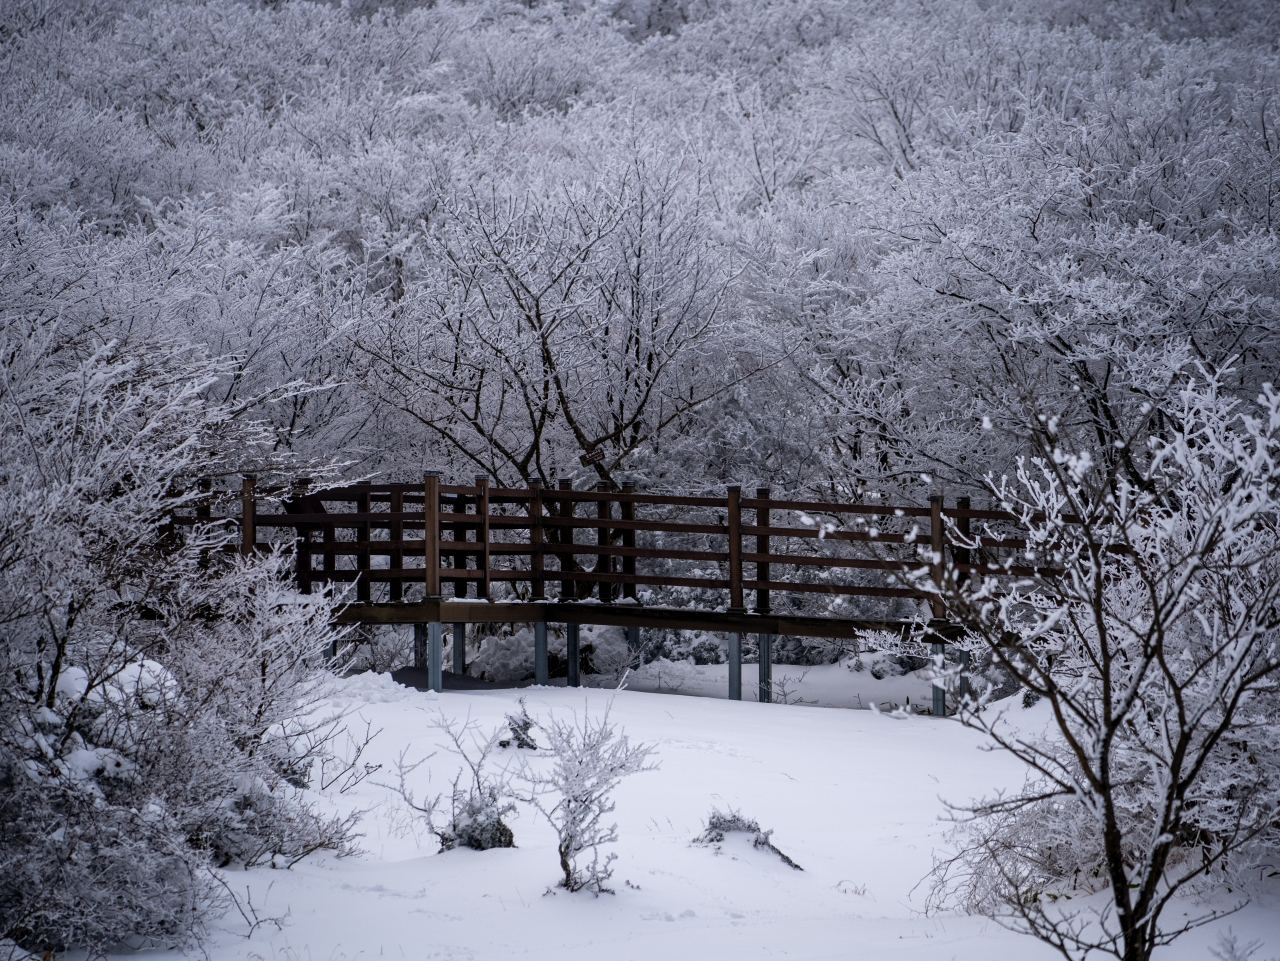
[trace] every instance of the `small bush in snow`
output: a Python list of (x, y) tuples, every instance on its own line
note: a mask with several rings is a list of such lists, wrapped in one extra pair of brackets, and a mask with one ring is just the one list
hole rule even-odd
[[(399, 779), (398, 792), (408, 805), (423, 816), (429, 829), (439, 840), (442, 852), (462, 847), (478, 850), (515, 846), (513, 832), (503, 819), (516, 811), (508, 781), (503, 777), (495, 777), (486, 773), (485, 766), (498, 738), (497, 732), (487, 738), (478, 737), (476, 724), (470, 721), (460, 726), (440, 716), (434, 724), (452, 741), (451, 751), (462, 758), (466, 767), (459, 770), (453, 781), (448, 799), (449, 817), (441, 821), (444, 798), (440, 793), (420, 804), (406, 784), (407, 777), (431, 756), (411, 765), (404, 764), (402, 757), (398, 767)], [(469, 738), (471, 749), (463, 742)]]
[(654, 750), (650, 745), (634, 745), (610, 723), (608, 709), (597, 722), (587, 715), (570, 723), (553, 719), (542, 727), (554, 762), (549, 772), (535, 772), (526, 764), (519, 775), (531, 787), (527, 800), (539, 810), (557, 832), (559, 861), (563, 876), (559, 885), (570, 891), (588, 890), (595, 894), (613, 892), (605, 886), (612, 874), (610, 864), (617, 856), (611, 853), (601, 861), (599, 846), (617, 841), (616, 824), (605, 826), (603, 819), (615, 809), (610, 795), (624, 777), (656, 767), (647, 763)]
[(528, 714), (523, 697), (520, 701), (520, 713), (516, 715), (508, 714), (506, 720), (511, 736), (498, 741), (499, 746), (505, 748), (514, 743), (516, 747), (532, 750), (538, 750), (530, 732), (535, 723)]
[(734, 810), (723, 812), (713, 808), (707, 819), (705, 830), (692, 841), (696, 844), (712, 846), (719, 850), (719, 846), (729, 833), (742, 833), (750, 836), (753, 847), (774, 853), (786, 864), (796, 870), (803, 870), (800, 866), (776, 847), (771, 840), (773, 830), (762, 830), (757, 821), (748, 818)]

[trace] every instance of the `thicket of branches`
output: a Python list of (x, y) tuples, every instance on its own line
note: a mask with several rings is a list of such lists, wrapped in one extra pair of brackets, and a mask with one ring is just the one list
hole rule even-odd
[(226, 549), (238, 543), (238, 531), (217, 523), (182, 530), (170, 522), (176, 508), (193, 506), (199, 476), (274, 464), (275, 432), (246, 406), (216, 399), (229, 367), (165, 329), (183, 298), (172, 287), (174, 272), (141, 233), (104, 249), (89, 229), (51, 237), (26, 214), (9, 209), (0, 261), (0, 355), (4, 360), (0, 396), (0, 631), (0, 950), (62, 951), (70, 946), (189, 944), (224, 899), (211, 868), (233, 864), (288, 864), (317, 849), (347, 850), (353, 822), (321, 814), (304, 796), (311, 761), (325, 749), (327, 718), (315, 713), (331, 631), (328, 598), (298, 596), (290, 583), (289, 559), (276, 551), (248, 559)]

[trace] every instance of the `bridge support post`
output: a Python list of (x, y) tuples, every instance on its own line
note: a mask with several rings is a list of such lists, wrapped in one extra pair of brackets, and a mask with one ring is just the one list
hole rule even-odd
[(729, 699), (742, 701), (742, 643), (743, 635), (739, 633), (729, 633), (728, 671)]
[(567, 687), (581, 687), (580, 672), (580, 625), (574, 623), (566, 624)]
[(549, 675), (548, 664), (547, 625), (545, 621), (539, 621), (534, 624), (534, 653), (535, 683), (539, 685), (547, 684)]
[(759, 687), (758, 700), (762, 703), (770, 703), (772, 699), (772, 646), (773, 634), (758, 634), (759, 656)]
[(466, 623), (453, 623), (453, 648), (452, 652), (453, 672), (457, 674), (465, 674), (466, 668)]
[[(932, 689), (932, 714), (936, 717), (946, 717), (946, 692), (944, 688), (934, 685)], [(935, 659), (939, 658), (943, 660), (942, 667), (945, 668), (945, 643), (934, 642), (930, 647)]]
[(429, 622), (427, 626), (428, 658), (428, 682), (431, 690), (439, 693), (443, 691), (442, 669), (443, 665), (442, 622)]
[(625, 628), (625, 635), (629, 661), (634, 658), (640, 650), (640, 629), (638, 625), (632, 625)]

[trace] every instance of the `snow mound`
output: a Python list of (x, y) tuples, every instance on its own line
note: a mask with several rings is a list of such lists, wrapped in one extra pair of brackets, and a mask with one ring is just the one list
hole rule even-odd
[(368, 704), (383, 704), (412, 700), (419, 704), (424, 697), (431, 699), (439, 697), (433, 692), (421, 692), (406, 687), (393, 680), (391, 675), (368, 671), (346, 677), (334, 678), (327, 693), (327, 700), (335, 709), (344, 710)]

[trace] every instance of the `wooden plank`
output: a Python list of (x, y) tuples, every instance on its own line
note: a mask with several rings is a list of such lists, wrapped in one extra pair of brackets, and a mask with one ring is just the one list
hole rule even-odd
[[(561, 518), (547, 518), (547, 524), (553, 524), (560, 519), (572, 521), (575, 504), (567, 495), (571, 490), (571, 480), (561, 479), (558, 483), (559, 496), (558, 506)], [(559, 545), (572, 544), (574, 537), (573, 527), (558, 528), (554, 531)], [(557, 554), (562, 572), (570, 570), (575, 562), (572, 550)], [(562, 599), (571, 597), (576, 589), (572, 580), (562, 578), (560, 582), (560, 591)]]
[[(626, 495), (628, 502), (635, 504), (646, 504), (660, 506), (691, 506), (721, 508), (726, 507), (726, 499), (722, 497), (673, 496), (657, 494), (645, 494), (633, 493)], [(568, 498), (576, 502), (585, 502), (598, 501), (602, 499), (619, 500), (621, 496), (618, 492), (603, 493), (589, 490), (575, 491), (569, 488)]]
[(482, 550), (476, 556), (477, 567), (482, 573), (477, 585), (477, 599), (488, 599), (490, 595), (491, 581), (490, 574), (491, 562), (489, 508), (489, 480), (487, 476), (477, 475), (475, 479), (477, 490), (477, 516), (481, 519), (482, 525), (477, 531), (477, 541)]
[[(608, 525), (596, 527), (596, 539), (597, 551), (595, 572), (599, 574), (612, 574), (611, 554), (606, 550), (610, 543), (610, 530)], [(612, 501), (597, 499), (597, 521), (612, 520)], [(613, 601), (613, 583), (602, 579), (599, 583), (599, 599), (607, 603)], [(606, 481), (600, 481), (597, 486), (598, 492), (607, 493), (611, 485)]]
[(836, 618), (819, 616), (736, 614), (622, 604), (607, 605), (566, 602), (478, 604), (472, 600), (397, 604), (350, 605), (335, 615), (335, 623), (427, 623), (433, 618), (449, 622), (472, 623), (535, 623), (541, 620), (553, 623), (589, 624), (729, 632), (852, 639), (874, 630), (893, 631), (916, 625), (914, 621)]
[[(756, 534), (756, 581), (767, 583), (770, 579), (770, 565), (768, 559), (770, 552), (770, 538), (768, 534)], [(756, 527), (768, 530), (771, 525), (771, 488), (761, 486), (757, 491), (755, 510)], [(760, 613), (769, 613), (771, 605), (770, 593), (766, 588), (757, 590), (755, 610)]]
[[(944, 584), (945, 568), (945, 531), (942, 516), (942, 495), (930, 496), (931, 524), (931, 551), (933, 556), (930, 562), (931, 576), (935, 586), (940, 592)], [(946, 606), (941, 596), (935, 594), (930, 602), (934, 620), (943, 620), (946, 615)]]
[(426, 597), (437, 598), (441, 593), (439, 509), (440, 491), (439, 475), (434, 472), (425, 472), (423, 486), (424, 502), (424, 569), (423, 574)]
[[(767, 506), (771, 509), (801, 511), (806, 513), (829, 514), (852, 514), (886, 516), (926, 517), (930, 516), (930, 508), (880, 505), (847, 504), (810, 501), (793, 501), (769, 500)], [(759, 498), (743, 500), (742, 507), (755, 509), (764, 506)]]
[(728, 551), (729, 556), (728, 567), (730, 599), (729, 608), (734, 611), (745, 611), (743, 589), (741, 511), (741, 486), (728, 486), (726, 512)]
[[(796, 593), (824, 594), (847, 596), (892, 597), (919, 598), (926, 596), (922, 591), (906, 588), (867, 587), (852, 585), (832, 585), (808, 584), (780, 581), (764, 582), (764, 586), (773, 591)], [(761, 587), (761, 582), (749, 581), (745, 585), (748, 589)]]
[(758, 563), (762, 561), (799, 566), (822, 567), (841, 569), (859, 569), (889, 571), (916, 570), (922, 566), (918, 560), (913, 562), (844, 558), (824, 557), (808, 555), (791, 555), (746, 553), (743, 557), (745, 561)]
[[(649, 575), (642, 574), (634, 575), (626, 575), (618, 573), (597, 573), (593, 571), (581, 571), (579, 572), (566, 572), (563, 576), (571, 581), (591, 584), (600, 583), (620, 584), (631, 583), (639, 585), (703, 587), (717, 589), (727, 589), (729, 585), (728, 579), (696, 578), (688, 577)], [(521, 576), (527, 579), (527, 572)]]
[[(358, 571), (363, 572), (366, 576), (357, 582), (357, 602), (367, 602), (371, 601), (370, 590), (370, 584), (367, 575), (370, 565), (370, 550), (356, 550), (356, 567)], [(356, 529), (357, 541), (368, 541), (368, 525), (362, 525)], [(362, 499), (356, 501), (357, 509), (368, 513), (369, 504), (367, 492)], [(346, 553), (341, 550), (334, 553)]]
[(897, 534), (879, 533), (875, 538), (865, 532), (844, 531), (822, 532), (815, 528), (801, 528), (761, 527), (754, 525), (744, 525), (743, 533), (748, 535), (765, 533), (774, 536), (810, 539), (814, 538), (836, 541), (862, 542), (895, 544), (920, 542), (925, 535), (919, 534), (909, 541), (906, 534)]
[(528, 503), (530, 542), (529, 549), (531, 556), (531, 595), (534, 600), (545, 600), (543, 541), (541, 482), (534, 479), (530, 484), (531, 496)]
[[(626, 521), (616, 520), (611, 522), (614, 528), (622, 530), (632, 530), (658, 532), (706, 534), (724, 535), (726, 531), (725, 526), (717, 525), (659, 522), (647, 520)], [(550, 526), (564, 528), (593, 528), (598, 526), (598, 520), (586, 518), (580, 519), (568, 517), (547, 518), (546, 523)]]
[[(390, 495), (388, 520), (389, 540), (397, 542), (403, 540), (403, 492), (394, 489)], [(402, 600), (403, 595), (402, 583), (396, 580), (389, 580), (389, 600), (394, 601)], [(402, 551), (392, 549), (387, 552), (389, 567), (394, 568), (400, 568), (403, 563)]]
[(255, 522), (256, 508), (256, 500), (255, 493), (256, 477), (250, 473), (243, 476), (241, 502), (242, 509), (241, 518), (241, 540), (240, 553), (244, 556), (248, 556), (253, 553), (256, 547), (256, 526)]
[[(634, 577), (637, 573), (636, 566), (636, 558), (642, 555), (636, 554), (636, 540), (635, 529), (625, 529), (621, 530), (622, 542), (621, 551), (628, 552), (617, 555), (622, 557), (622, 573)], [(620, 503), (620, 514), (623, 521), (636, 521), (635, 500), (623, 499)], [(623, 583), (624, 597), (634, 600), (637, 596), (636, 585), (632, 583)], [(635, 482), (623, 482), (622, 487), (622, 495), (635, 495)], [(669, 558), (668, 552), (664, 555)]]

